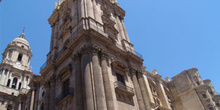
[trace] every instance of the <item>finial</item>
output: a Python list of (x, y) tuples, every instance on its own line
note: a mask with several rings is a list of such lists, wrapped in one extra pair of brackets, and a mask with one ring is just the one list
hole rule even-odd
[(25, 31), (25, 26), (23, 29), (23, 34)]
[(166, 77), (165, 80), (166, 82), (170, 82), (170, 81), (169, 77)]
[(156, 69), (152, 70), (152, 72), (154, 75), (158, 74)]
[(25, 26), (23, 29), (23, 31), (19, 37), (21, 38), (25, 38), (25, 33), (24, 35), (25, 30)]

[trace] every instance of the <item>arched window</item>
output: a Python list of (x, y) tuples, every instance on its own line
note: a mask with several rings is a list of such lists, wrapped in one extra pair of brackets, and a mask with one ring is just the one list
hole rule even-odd
[(12, 84), (12, 88), (16, 89), (17, 84), (17, 80), (19, 79), (15, 78), (14, 77)]
[(20, 81), (18, 88), (19, 91), (21, 88), (21, 83)]
[(43, 91), (42, 93), (42, 97), (44, 97), (45, 96), (45, 92)]
[(22, 59), (23, 54), (19, 53), (17, 60), (17, 61), (21, 61)]
[(29, 77), (27, 75), (26, 77), (26, 81), (28, 81)]
[(12, 80), (8, 79), (7, 86), (8, 88), (10, 85), (10, 81)]
[(8, 69), (6, 69), (4, 73), (6, 76), (8, 72)]

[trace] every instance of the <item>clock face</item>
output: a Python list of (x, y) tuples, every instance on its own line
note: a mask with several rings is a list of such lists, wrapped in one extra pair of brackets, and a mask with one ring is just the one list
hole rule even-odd
[(16, 62), (15, 68), (16, 67), (17, 68), (21, 68), (21, 63), (20, 62)]

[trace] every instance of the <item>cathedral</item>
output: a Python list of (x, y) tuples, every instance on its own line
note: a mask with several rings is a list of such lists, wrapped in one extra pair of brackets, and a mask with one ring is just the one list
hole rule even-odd
[(60, 0), (55, 4), (55, 8), (48, 20), (51, 27), (51, 34), (50, 49), (47, 55), (47, 59), (40, 69), (40, 75), (34, 75), (29, 65), (32, 55), (29, 43), (25, 38), (25, 34), (23, 33), (12, 41), (8, 45), (3, 53), (3, 58), (0, 67), (0, 110), (220, 110), (220, 95), (217, 94), (210, 80), (202, 80), (197, 69), (193, 68), (183, 71), (171, 79), (167, 78), (161, 80), (161, 76), (155, 69), (151, 72), (145, 70), (142, 56), (134, 50), (134, 46), (130, 41), (123, 20), (126, 12), (119, 6), (116, 0)]

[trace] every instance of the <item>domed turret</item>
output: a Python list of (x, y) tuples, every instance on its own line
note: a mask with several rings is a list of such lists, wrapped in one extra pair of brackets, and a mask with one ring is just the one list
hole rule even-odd
[(25, 70), (29, 70), (30, 58), (31, 60), (32, 54), (29, 43), (28, 42), (25, 38), (25, 34), (23, 33), (21, 33), (21, 35), (19, 37), (14, 39), (7, 47), (4, 53), (3, 54), (3, 61), (1, 61), (9, 64), (17, 68), (19, 68)]
[(18, 37), (20, 38), (16, 38), (8, 45), (16, 45), (23, 48), (28, 49), (30, 49), (30, 47), (28, 42), (25, 38), (25, 34), (23, 33)]

